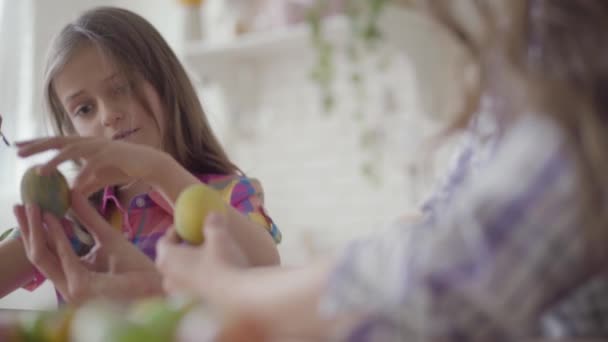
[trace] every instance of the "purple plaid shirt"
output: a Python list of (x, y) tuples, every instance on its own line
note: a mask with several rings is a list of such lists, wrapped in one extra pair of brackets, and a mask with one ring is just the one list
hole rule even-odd
[(539, 116), (523, 116), (507, 127), (490, 135), (495, 138), (467, 143), (447, 183), (424, 205), (425, 217), (419, 224), (392, 226), (385, 234), (354, 242), (345, 249), (333, 273), (321, 307), (323, 312), (330, 314), (354, 312), (365, 313), (365, 317), (345, 339), (354, 341), (517, 341), (537, 337), (608, 337), (608, 283), (604, 275), (591, 275), (585, 253), (585, 242), (581, 233), (576, 211), (577, 178), (573, 161), (566, 151), (565, 140), (559, 128), (551, 122)]

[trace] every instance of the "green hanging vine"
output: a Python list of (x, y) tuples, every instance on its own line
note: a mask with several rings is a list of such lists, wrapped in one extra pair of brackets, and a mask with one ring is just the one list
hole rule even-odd
[[(329, 0), (318, 0), (308, 11), (307, 20), (311, 28), (311, 35), (313, 47), (317, 50), (318, 54), (316, 63), (311, 73), (311, 77), (319, 85), (322, 95), (323, 107), (326, 113), (331, 112), (335, 104), (335, 100), (332, 87), (336, 74), (334, 59), (334, 48), (331, 43), (324, 35), (323, 15), (329, 8)], [(378, 21), (382, 11), (390, 0), (347, 0), (345, 5), (350, 24), (352, 38), (346, 51), (352, 63), (357, 63), (359, 60), (361, 45), (368, 50), (383, 37), (378, 26)], [(357, 86), (361, 84), (362, 78), (361, 73), (354, 73), (351, 78), (353, 84)]]
[[(355, 107), (354, 118), (365, 126), (362, 102), (366, 99), (363, 76), (357, 67), (361, 61), (361, 55), (368, 51), (375, 51), (374, 47), (382, 40), (382, 34), (379, 25), (380, 16), (387, 5), (391, 0), (346, 0), (345, 11), (349, 20), (350, 32), (350, 38), (345, 52), (349, 60), (355, 67), (350, 77), (351, 84), (356, 95), (356, 101), (360, 102)], [(317, 58), (311, 73), (311, 78), (319, 87), (321, 94), (323, 110), (326, 115), (331, 114), (337, 102), (333, 89), (333, 84), (336, 78), (335, 49), (325, 34), (323, 15), (328, 9), (328, 0), (318, 0), (308, 11), (307, 19), (311, 29), (311, 38), (313, 47), (317, 52)], [(360, 144), (363, 149), (368, 151), (369, 158), (361, 164), (361, 173), (369, 180), (377, 184), (382, 180), (377, 167), (382, 157), (380, 152), (374, 149), (378, 144), (379, 139), (376, 128), (363, 127), (360, 139)], [(380, 67), (386, 67), (387, 63)]]

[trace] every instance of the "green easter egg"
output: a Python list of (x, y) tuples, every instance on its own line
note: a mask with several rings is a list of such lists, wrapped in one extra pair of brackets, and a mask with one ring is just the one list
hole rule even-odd
[(50, 174), (43, 176), (38, 173), (36, 165), (28, 169), (23, 176), (21, 180), (21, 199), (24, 204), (36, 204), (44, 211), (50, 212), (59, 218), (63, 218), (70, 206), (70, 191), (69, 186), (65, 178), (61, 172), (57, 170), (53, 170)]

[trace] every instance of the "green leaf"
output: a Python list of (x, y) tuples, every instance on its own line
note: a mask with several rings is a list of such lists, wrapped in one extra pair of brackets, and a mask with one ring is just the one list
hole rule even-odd
[(11, 234), (16, 228), (12, 228), (7, 230), (0, 235), (0, 241), (2, 241), (9, 237)]

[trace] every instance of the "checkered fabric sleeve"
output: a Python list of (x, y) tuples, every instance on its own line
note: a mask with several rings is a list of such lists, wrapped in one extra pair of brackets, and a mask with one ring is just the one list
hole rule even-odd
[(575, 169), (564, 147), (563, 138), (558, 128), (537, 116), (527, 116), (520, 119), (504, 136), (491, 162), (465, 182), (463, 189), (454, 195), (442, 215), (430, 216), (416, 225), (391, 227), (383, 234), (354, 242), (345, 249), (332, 273), (321, 307), (326, 315), (357, 312), (365, 314), (365, 318), (347, 336), (350, 341), (520, 341), (526, 337), (534, 336), (542, 313), (551, 303), (588, 279), (589, 273), (584, 237), (577, 222)]

